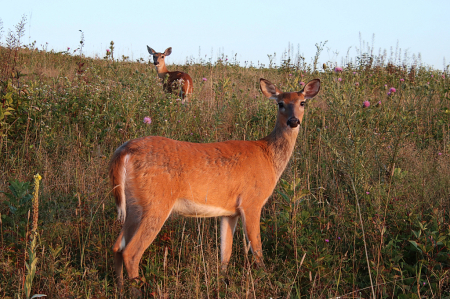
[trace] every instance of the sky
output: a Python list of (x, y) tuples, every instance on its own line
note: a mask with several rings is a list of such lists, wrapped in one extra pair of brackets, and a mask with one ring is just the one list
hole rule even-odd
[(214, 60), (223, 55), (228, 56), (230, 60), (237, 59), (240, 63), (269, 64), (269, 55), (276, 55), (273, 63), (280, 64), (283, 54), (290, 49), (294, 52), (292, 56), (301, 55), (310, 64), (316, 52), (316, 44), (326, 43), (319, 60), (341, 66), (345, 56), (355, 58), (363, 47), (363, 52), (372, 47), (376, 55), (380, 49), (401, 54), (402, 60), (406, 51), (411, 62), (413, 54), (417, 57), (420, 52), (422, 64), (441, 70), (450, 63), (450, 22), (448, 18), (450, 0), (379, 0), (375, 1), (353, 0), (312, 0), (308, 1), (294, 0), (239, 0), (218, 1), (212, 0), (131, 1), (59, 0), (24, 0), (12, 1), (2, 0), (0, 18), (3, 23), (3, 31), (0, 42), (4, 44), (6, 35), (25, 15), (27, 19), (23, 44), (28, 44), (36, 40), (36, 48), (59, 51), (78, 49), (82, 30), (84, 34), (83, 54), (92, 57), (96, 55), (103, 57), (112, 40), (115, 44), (115, 59), (125, 55), (134, 60), (141, 58), (148, 62), (147, 44), (158, 52), (162, 52), (168, 47), (172, 47), (172, 55), (166, 59), (168, 64), (184, 64), (188, 58), (197, 61), (201, 58)]

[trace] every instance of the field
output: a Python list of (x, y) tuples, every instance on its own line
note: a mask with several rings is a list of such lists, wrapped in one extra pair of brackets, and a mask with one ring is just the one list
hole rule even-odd
[(274, 127), (277, 107), (259, 91), (259, 78), (267, 78), (284, 91), (297, 91), (312, 78), (321, 78), (322, 88), (318, 96), (308, 103), (293, 156), (273, 195), (263, 209), (261, 231), (266, 270), (257, 268), (245, 244), (241, 224), (237, 227), (229, 271), (229, 284), (220, 276), (219, 219), (170, 218), (141, 261), (141, 281), (126, 284), (126, 293), (133, 284), (139, 286), (146, 298), (396, 298), (449, 298), (450, 242), (450, 74), (404, 59), (366, 53), (347, 61), (346, 65), (307, 63), (300, 57), (287, 58), (281, 65), (241, 66), (236, 60), (225, 56), (216, 60), (199, 58), (180, 65), (169, 65), (169, 69), (188, 72), (194, 80), (194, 93), (188, 103), (164, 93), (154, 67), (147, 62), (113, 58), (112, 50), (103, 58), (89, 58), (69, 51), (58, 53), (12, 43), (0, 48), (0, 110), (0, 202), (0, 298), (21, 298), (44, 293), (50, 298), (115, 298), (119, 296), (114, 281), (112, 246), (120, 230), (107, 172), (109, 159), (116, 148), (127, 140), (148, 135), (158, 135), (180, 140), (202, 143), (229, 140), (256, 140), (268, 135)]

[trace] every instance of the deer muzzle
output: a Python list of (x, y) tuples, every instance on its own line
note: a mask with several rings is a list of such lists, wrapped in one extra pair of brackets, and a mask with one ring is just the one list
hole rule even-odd
[(299, 119), (295, 117), (292, 117), (288, 119), (287, 124), (289, 126), (292, 128), (294, 128), (298, 126), (299, 124), (300, 126), (300, 121)]

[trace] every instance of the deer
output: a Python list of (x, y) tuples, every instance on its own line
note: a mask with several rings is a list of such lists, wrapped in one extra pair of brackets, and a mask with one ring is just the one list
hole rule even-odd
[(165, 92), (169, 93), (173, 93), (174, 87), (180, 89), (178, 94), (182, 100), (189, 95), (193, 93), (193, 83), (192, 79), (188, 74), (183, 72), (177, 71), (170, 72), (167, 68), (165, 62), (165, 57), (170, 55), (172, 52), (172, 48), (170, 47), (165, 50), (164, 53), (158, 53), (147, 45), (147, 50), (153, 57), (153, 64), (155, 65), (158, 76), (163, 82), (163, 88)]
[(116, 277), (119, 290), (123, 290), (123, 264), (126, 269), (130, 280), (139, 279), (139, 263), (144, 252), (152, 243), (170, 215), (174, 213), (189, 217), (220, 217), (220, 243), (221, 271), (226, 273), (232, 252), (233, 235), (239, 218), (241, 219), (244, 232), (258, 267), (264, 267), (262, 246), (260, 234), (260, 220), (262, 208), (272, 194), (292, 155), (303, 117), (306, 101), (317, 95), (320, 89), (320, 79), (315, 79), (306, 84), (300, 92), (282, 92), (268, 80), (260, 78), (260, 88), (265, 97), (274, 100), (278, 106), (275, 128), (268, 136), (256, 141), (234, 140), (210, 143), (194, 143), (174, 140), (158, 136), (147, 136), (125, 142), (113, 153), (109, 166), (109, 175), (118, 214), (118, 220), (123, 223), (123, 227), (113, 247)]

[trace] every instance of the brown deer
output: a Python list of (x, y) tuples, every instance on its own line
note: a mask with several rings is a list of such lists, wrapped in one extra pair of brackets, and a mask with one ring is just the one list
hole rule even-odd
[(246, 236), (258, 265), (263, 266), (263, 258), (260, 234), (260, 216), (262, 208), (272, 193), (292, 154), (303, 116), (305, 101), (312, 98), (320, 91), (320, 79), (311, 80), (300, 92), (282, 92), (268, 80), (260, 79), (260, 88), (265, 96), (276, 101), (278, 108), (277, 120), (274, 130), (266, 137), (256, 141), (230, 141), (202, 144), (178, 141), (156, 136), (148, 136), (128, 141), (119, 147), (114, 153), (110, 162), (109, 174), (118, 212), (118, 218), (124, 225), (113, 247), (115, 259), (115, 268), (119, 289), (123, 288), (123, 262), (130, 279), (138, 278), (140, 260), (144, 252), (153, 241), (171, 213), (176, 213), (190, 217), (221, 217), (221, 257), (222, 271), (226, 271), (231, 254), (234, 231), (239, 217), (241, 217)]
[(188, 74), (183, 72), (177, 71), (170, 72), (167, 68), (165, 62), (165, 57), (170, 55), (172, 51), (171, 47), (167, 48), (164, 53), (159, 53), (147, 46), (148, 51), (153, 57), (153, 62), (156, 67), (157, 72), (159, 77), (163, 82), (163, 89), (168, 93), (172, 93), (174, 90), (179, 89), (178, 95), (183, 99), (189, 95), (193, 93), (193, 83), (192, 79)]

